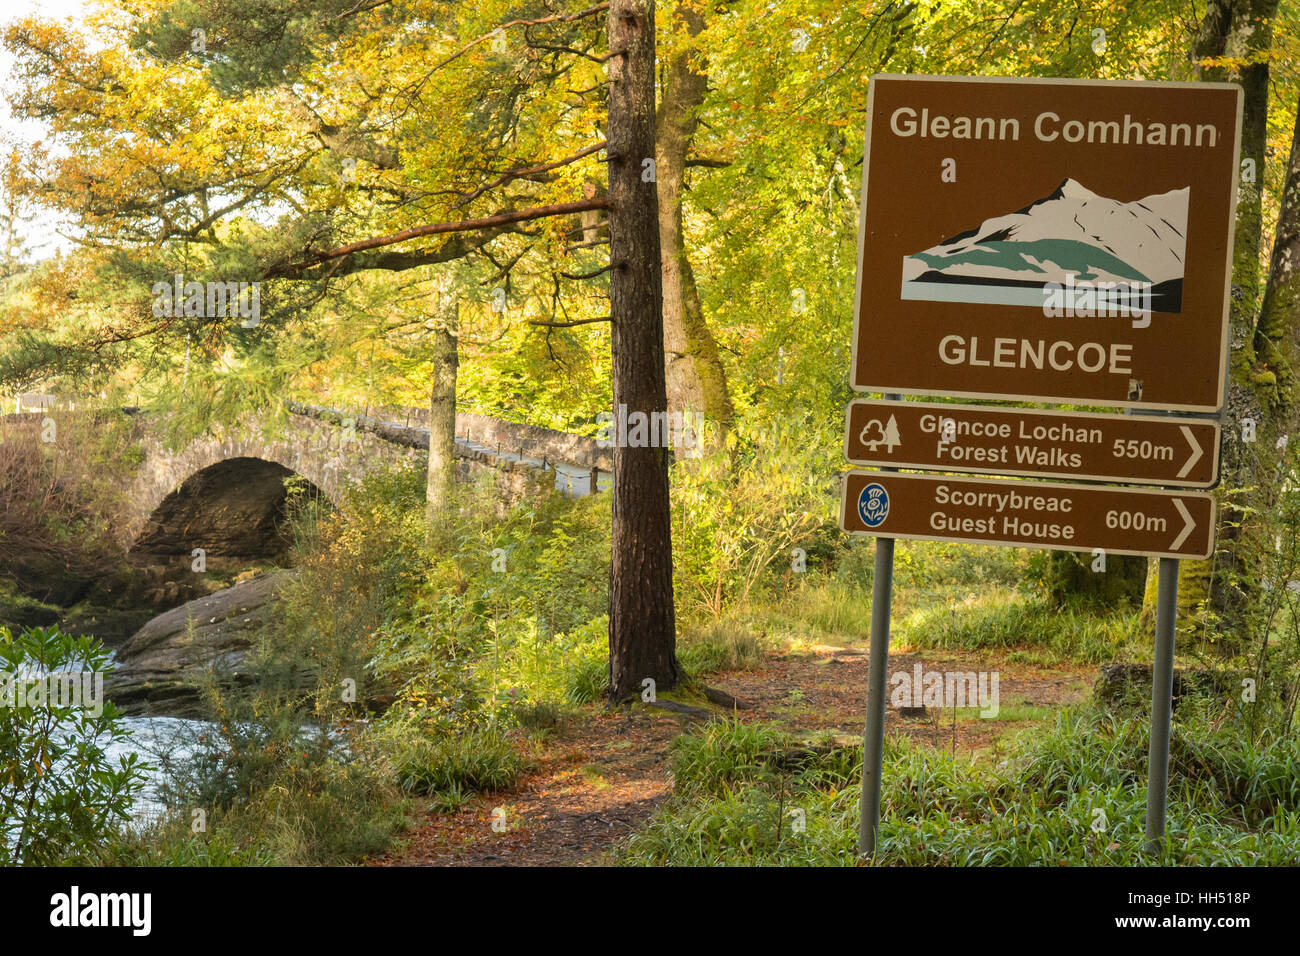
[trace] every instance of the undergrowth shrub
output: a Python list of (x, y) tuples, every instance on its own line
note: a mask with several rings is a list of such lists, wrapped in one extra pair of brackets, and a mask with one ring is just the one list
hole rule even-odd
[(726, 608), (762, 590), (794, 583), (800, 573), (793, 569), (801, 559), (806, 564), (809, 550), (834, 522), (834, 470), (823, 446), (807, 440), (799, 423), (790, 423), (785, 435), (755, 418), (741, 418), (727, 435), (724, 445), (674, 467), (672, 492), (674, 591), (679, 612), (683, 617), (721, 615)]
[(405, 734), (397, 741), (391, 758), (398, 783), (405, 791), (420, 794), (459, 794), (500, 790), (513, 785), (529, 764), (508, 738), (499, 729), (489, 728), (462, 734), (433, 739), (419, 735)]

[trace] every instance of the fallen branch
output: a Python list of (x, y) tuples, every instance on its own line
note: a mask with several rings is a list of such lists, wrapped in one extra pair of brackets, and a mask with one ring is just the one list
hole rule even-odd
[(723, 690), (705, 686), (701, 689), (705, 697), (712, 702), (721, 706), (733, 709), (751, 709), (753, 704), (740, 700)]

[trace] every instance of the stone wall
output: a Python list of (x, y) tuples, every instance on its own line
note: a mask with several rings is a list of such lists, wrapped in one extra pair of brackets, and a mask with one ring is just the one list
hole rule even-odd
[[(518, 456), (551, 462), (560, 462), (588, 469), (594, 466), (605, 472), (613, 472), (613, 448), (602, 448), (595, 439), (553, 429), (507, 421), (471, 412), (458, 412), (456, 418), (456, 434), (459, 439)], [(427, 408), (398, 406), (372, 410), (372, 415), (389, 421), (427, 429), (429, 412)]]

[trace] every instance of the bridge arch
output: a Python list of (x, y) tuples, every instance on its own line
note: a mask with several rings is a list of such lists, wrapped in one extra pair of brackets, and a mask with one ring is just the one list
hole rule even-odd
[[(264, 502), (274, 484), (290, 474), (298, 475), (332, 504), (338, 505), (349, 482), (357, 481), (373, 465), (399, 458), (409, 451), (378, 440), (371, 441), (330, 422), (291, 414), (286, 427), (271, 431), (257, 419), (247, 419), (224, 433), (203, 435), (174, 452), (146, 430), (142, 438), (144, 455), (131, 496), (132, 515), (118, 538), (128, 551), (144, 540), (152, 540), (155, 546), (172, 548), (157, 520), (160, 509), (181, 507), (185, 500), (213, 494), (221, 483), (236, 497), (241, 482), (250, 484), (252, 493)], [(222, 498), (233, 512), (239, 512), (237, 498)]]
[[(429, 429), (418, 425), (421, 409), (406, 409), (406, 424), (290, 403), (291, 414), (270, 428), (262, 414), (249, 414), (233, 427), (198, 437), (177, 451), (162, 442), (148, 416), (141, 416), (139, 433), (144, 455), (130, 494), (130, 515), (118, 532), (119, 543), (128, 551), (150, 535), (156, 546), (178, 547), (177, 541), (166, 543), (157, 516), (169, 499), (202, 496), (207, 478), (252, 482), (268, 495), (270, 484), (291, 473), (302, 477), (334, 506), (340, 505), (348, 487), (375, 469), (405, 463), (426, 464)], [(611, 464), (610, 453), (598, 449), (595, 441), (570, 434), (509, 423), (470, 413), (457, 413), (456, 463), (462, 482), (486, 480), (500, 503), (557, 490), (572, 495), (609, 487)]]
[(165, 497), (149, 515), (136, 540), (131, 544), (131, 553), (139, 557), (189, 556), (195, 548), (202, 548), (206, 555), (251, 560), (280, 558), (290, 546), (287, 524), (295, 494), (310, 500), (326, 497), (316, 484), (304, 479), (300, 488), (291, 489), (288, 479), (302, 477), (286, 466), (263, 458), (235, 457), (222, 460), (196, 471)]

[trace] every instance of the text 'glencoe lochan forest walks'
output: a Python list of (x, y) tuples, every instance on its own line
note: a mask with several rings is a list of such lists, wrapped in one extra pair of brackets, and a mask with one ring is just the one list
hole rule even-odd
[[(1295, 0), (663, 0), (17, 0), (0, 15), (0, 873), (14, 921), (29, 933), (141, 942), (190, 938), (212, 901), (256, 894), (295, 943), (367, 941), (403, 914), (470, 899), (492, 926), (558, 910), (509, 883), (521, 868), (563, 869), (555, 901), (601, 894), (589, 871), (633, 882), (648, 868), (831, 869), (835, 887), (914, 925), (940, 905), (952, 930), (1016, 903), (1015, 925), (1109, 940), (1174, 929), (1234, 940), (1281, 921), (1300, 846), (1300, 11)], [(796, 907), (826, 894), (794, 880), (752, 889)]]

